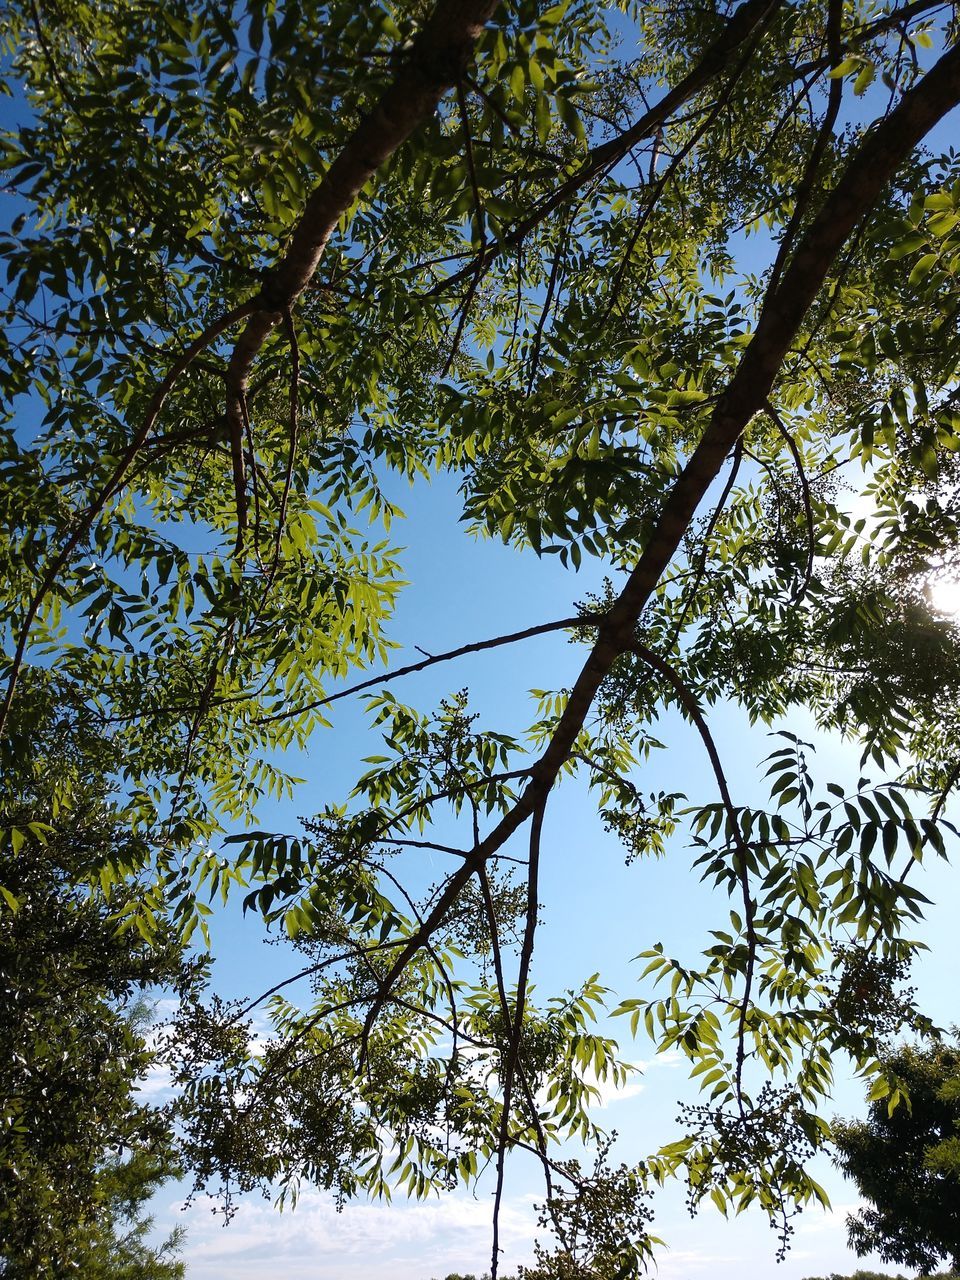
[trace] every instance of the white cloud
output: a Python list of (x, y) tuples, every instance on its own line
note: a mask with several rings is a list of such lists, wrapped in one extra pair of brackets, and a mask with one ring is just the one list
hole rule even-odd
[(797, 1235), (810, 1235), (828, 1232), (839, 1232), (846, 1236), (846, 1216), (864, 1206), (865, 1201), (857, 1200), (846, 1203), (835, 1203), (828, 1209), (820, 1208), (805, 1214), (802, 1222), (796, 1225)]
[[(349, 1203), (339, 1213), (330, 1195), (305, 1191), (295, 1209), (279, 1213), (268, 1201), (243, 1200), (229, 1224), (197, 1202), (181, 1218), (188, 1230), (186, 1250), (190, 1280), (304, 1280), (425, 1280), (459, 1270), (480, 1274), (488, 1269), (492, 1210), (489, 1196), (479, 1201), (460, 1195), (420, 1204)], [(500, 1236), (507, 1270), (528, 1259), (535, 1221), (531, 1198), (506, 1201), (501, 1209)]]
[(675, 1068), (688, 1061), (682, 1053), (676, 1050), (668, 1050), (658, 1054), (652, 1059), (647, 1062), (638, 1064), (643, 1071), (656, 1067)]
[(169, 1069), (165, 1065), (158, 1063), (152, 1063), (143, 1079), (139, 1081), (136, 1087), (136, 1093), (151, 1103), (162, 1101), (172, 1093), (172, 1083)]
[(597, 1089), (599, 1096), (597, 1100), (593, 1102), (591, 1109), (605, 1109), (612, 1104), (635, 1097), (644, 1091), (645, 1086), (641, 1081), (630, 1077), (626, 1082), (619, 1086), (610, 1079), (599, 1081), (590, 1077), (587, 1082)]
[(593, 1103), (591, 1109), (604, 1109), (615, 1103), (633, 1098), (644, 1092), (646, 1086), (639, 1078), (655, 1068), (675, 1068), (686, 1060), (680, 1052), (668, 1051), (648, 1060), (640, 1060), (631, 1064), (633, 1069), (629, 1074), (625, 1083), (618, 1087), (612, 1080), (598, 1080), (594, 1074), (588, 1073), (585, 1078), (587, 1082), (599, 1091), (600, 1099)]
[(680, 1280), (684, 1280), (691, 1275), (709, 1269), (712, 1274), (717, 1266), (748, 1262), (745, 1258), (737, 1255), (721, 1254), (698, 1250), (666, 1250), (657, 1254), (657, 1280), (670, 1280), (675, 1276)]

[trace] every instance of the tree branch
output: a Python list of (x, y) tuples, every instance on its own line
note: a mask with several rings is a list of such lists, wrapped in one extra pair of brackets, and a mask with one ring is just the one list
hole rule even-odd
[(423, 660), (359, 682), (339, 691), (293, 709), (272, 713), (253, 722), (258, 725), (285, 719), (312, 711), (362, 691), (421, 671), (438, 664), (449, 661), (474, 653), (480, 652), (559, 630), (599, 626), (602, 616), (580, 615), (535, 626), (483, 641), (474, 642), (440, 654), (427, 656)]
[(744, 909), (744, 925), (747, 941), (747, 958), (744, 974), (744, 990), (739, 1006), (735, 1073), (736, 1093), (741, 1116), (744, 1112), (742, 1078), (745, 1055), (746, 1019), (750, 1005), (757, 948), (754, 905), (750, 892), (748, 873), (749, 850), (743, 836), (738, 814), (734, 807), (720, 756), (708, 725), (693, 694), (672, 666), (657, 654), (638, 642), (633, 642), (632, 651), (667, 680), (681, 705), (697, 728), (709, 758), (721, 796), (732, 838), (737, 849), (739, 865), (735, 867)]
[[(836, 123), (842, 101), (843, 79), (839, 77), (830, 81), (827, 108), (797, 190), (793, 213), (783, 235), (770, 275), (769, 288), (775, 291), (784, 266), (808, 206), (821, 162)], [(834, 68), (842, 62), (842, 0), (829, 0), (827, 22), (827, 43), (830, 62)]]
[(371, 1009), (372, 1017), (412, 956), (438, 926), (478, 865), (498, 851), (535, 811), (551, 789), (580, 732), (599, 688), (618, 656), (632, 646), (638, 617), (680, 544), (699, 505), (748, 422), (764, 406), (782, 362), (824, 280), (849, 235), (920, 140), (960, 99), (960, 45), (946, 52), (922, 80), (904, 95), (896, 109), (863, 140), (841, 177), (804, 234), (774, 296), (767, 295), (755, 333), (725, 391), (716, 404), (702, 438), (666, 498), (643, 553), (598, 630), (598, 637), (574, 684), (549, 744), (530, 772), (530, 781), (514, 806), (475, 848), (438, 898), (423, 927), (409, 939), (384, 980), (383, 992)]
[(537, 923), (540, 846), (546, 799), (545, 795), (535, 809), (530, 831), (525, 930), (521, 950), (514, 1015), (504, 1073), (502, 1111), (498, 1150), (496, 1184), (494, 1196), (492, 1243), (491, 1280), (497, 1280), (499, 1261), (499, 1218), (503, 1194), (513, 1086), (520, 1053), (526, 997)]
[[(581, 166), (536, 205), (529, 215), (507, 232), (487, 254), (485, 265), (489, 266), (505, 253), (513, 252), (534, 229), (581, 188), (596, 177), (608, 172), (641, 141), (657, 133), (673, 112), (683, 105), (721, 72), (734, 52), (753, 32), (766, 26), (783, 0), (746, 0), (728, 22), (722, 33), (704, 53), (698, 65), (658, 103), (619, 136), (592, 149)], [(446, 293), (479, 269), (473, 262), (443, 281), (430, 292), (430, 297)]]
[(428, 18), (394, 80), (359, 124), (306, 202), (302, 214), (289, 237), (287, 249), (253, 302), (253, 313), (234, 348), (228, 367), (227, 419), (231, 430), (239, 426), (239, 410), (253, 364), (271, 331), (311, 283), (328, 242), (339, 221), (365, 185), (405, 141), (433, 114), (442, 96), (461, 80), (483, 28), (496, 9), (496, 0), (443, 0)]
[(802, 458), (796, 443), (771, 403), (768, 399), (763, 407), (789, 448), (799, 479), (804, 506), (808, 548), (804, 577), (793, 596), (794, 604), (803, 599), (809, 587), (812, 577), (815, 554), (815, 532), (811, 494)]
[(0, 713), (0, 732), (2, 732), (10, 709), (32, 628), (44, 600), (54, 586), (73, 553), (86, 537), (109, 501), (122, 485), (137, 455), (153, 430), (168, 396), (174, 385), (199, 355), (227, 330), (254, 311), (254, 303), (247, 302), (231, 310), (207, 327), (173, 364), (152, 395), (140, 426), (117, 463), (109, 478), (83, 513), (78, 517), (73, 530), (59, 551), (49, 563), (25, 612), (18, 635)]

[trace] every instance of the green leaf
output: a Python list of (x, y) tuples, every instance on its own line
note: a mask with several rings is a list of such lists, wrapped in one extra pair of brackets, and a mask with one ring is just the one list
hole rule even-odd
[(929, 253), (920, 257), (914, 265), (909, 275), (908, 282), (911, 286), (921, 283), (928, 275), (937, 262), (939, 254), (934, 253)]

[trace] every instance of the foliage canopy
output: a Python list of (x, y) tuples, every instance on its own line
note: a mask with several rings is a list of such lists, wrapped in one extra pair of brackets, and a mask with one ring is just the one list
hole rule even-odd
[[(179, 1280), (184, 1268), (174, 1258), (178, 1235), (157, 1250), (145, 1238), (151, 1224), (141, 1210), (161, 1182), (179, 1172), (170, 1117), (137, 1092), (158, 1054), (149, 1042), (150, 1006), (144, 993), (193, 991), (201, 979), (203, 965), (185, 955), (179, 938), (168, 926), (148, 945), (136, 930), (117, 931), (117, 911), (134, 899), (135, 886), (124, 885), (108, 899), (98, 881), (101, 868), (139, 844), (94, 777), (110, 764), (110, 747), (80, 726), (65, 701), (44, 712), (44, 733), (33, 732), (29, 768), (7, 759), (0, 796), (0, 819), (8, 838), (0, 878), (4, 908), (0, 920), (0, 1123), (4, 1156), (0, 1168), (0, 1274), (7, 1280), (43, 1275), (54, 1278), (83, 1274), (93, 1280)], [(54, 700), (65, 691), (48, 689)]]
[[(240, 1008), (194, 1002), (182, 1014), (183, 1137), (199, 1178), (241, 1187), (306, 1178), (344, 1193), (449, 1187), (494, 1161), (498, 1209), (510, 1148), (539, 1154), (558, 1253), (537, 1263), (548, 1274), (632, 1276), (651, 1250), (646, 1189), (674, 1174), (725, 1210), (759, 1203), (787, 1241), (794, 1207), (822, 1194), (805, 1165), (830, 1132), (818, 1109), (841, 1055), (893, 1106), (902, 1090), (881, 1052), (892, 1031), (928, 1026), (902, 985), (923, 900), (908, 878), (915, 862), (945, 853), (945, 803), (959, 775), (960, 633), (925, 597), (924, 580), (959, 568), (960, 160), (939, 144), (960, 100), (960, 54), (951, 6), (932, 0), (747, 0), (741, 5), (446, 0), (442, 4), (168, 0), (40, 0), (5, 6), (6, 71), (19, 121), (2, 137), (4, 179), (13, 197), (0, 347), (4, 669), (1, 720), (10, 759), (34, 753), (50, 671), (116, 752), (113, 773), (135, 841), (98, 859), (97, 880), (123, 927), (144, 937), (205, 937), (206, 895), (242, 893), (247, 911), (287, 933), (313, 989), (304, 1001), (278, 989)], [(696, 966), (649, 949), (638, 990), (614, 1012), (688, 1058), (707, 1095), (679, 1137), (636, 1167), (585, 1170), (551, 1151), (558, 1137), (596, 1138), (591, 1081), (624, 1076), (616, 1045), (590, 1025), (606, 994), (596, 978), (535, 1008), (529, 995), (544, 817), (556, 785), (581, 777), (633, 859), (656, 853), (679, 824), (692, 833), (701, 874), (733, 902)], [(402, 565), (391, 541), (391, 474), (417, 481), (440, 471), (458, 478), (468, 527), (575, 570), (597, 560), (608, 586), (552, 620), (504, 620), (516, 629), (387, 671)], [(567, 689), (542, 691), (526, 734), (479, 727), (462, 694), (427, 712), (399, 701), (399, 676), (487, 648), (519, 660), (526, 637), (576, 638), (583, 660)], [(281, 753), (323, 729), (329, 702), (361, 692), (384, 745), (347, 799), (334, 796), (298, 837), (250, 829), (261, 797), (291, 790)], [(790, 731), (770, 758), (771, 804), (737, 806), (704, 709), (722, 698), (769, 726), (800, 710), (857, 742), (866, 774), (854, 789), (817, 785), (808, 748)], [(693, 724), (716, 776), (716, 795), (686, 798), (641, 790), (658, 719), (672, 705)], [(425, 894), (409, 871), (426, 844), (452, 868)], [(250, 1029), (252, 1012), (266, 1010), (274, 1032), (264, 1049)], [(5, 837), (14, 854), (35, 835), (11, 823)]]
[(903, 1047), (889, 1057), (889, 1066), (904, 1083), (910, 1098), (910, 1107), (898, 1107), (891, 1113), (886, 1106), (874, 1101), (866, 1122), (847, 1122), (834, 1127), (840, 1167), (853, 1179), (869, 1204), (848, 1219), (850, 1244), (860, 1256), (876, 1251), (885, 1259), (927, 1273), (947, 1258), (955, 1272), (960, 1266), (960, 1058), (957, 1044), (942, 1043), (924, 1050)]

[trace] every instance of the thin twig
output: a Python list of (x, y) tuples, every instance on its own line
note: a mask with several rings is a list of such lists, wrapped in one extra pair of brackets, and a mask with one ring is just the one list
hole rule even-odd
[(514, 1078), (520, 1053), (526, 997), (537, 923), (540, 845), (546, 798), (535, 807), (532, 817), (529, 847), (526, 922), (521, 949), (514, 1014), (504, 1071), (502, 1113), (497, 1158), (497, 1171), (493, 1213), (491, 1280), (497, 1280), (499, 1260), (499, 1220), (505, 1180), (505, 1163), (509, 1137), (509, 1126)]
[(561, 268), (564, 261), (572, 227), (577, 211), (576, 204), (572, 209), (568, 220), (561, 233), (551, 266), (546, 293), (537, 323), (534, 338), (527, 384), (527, 397), (531, 394), (538, 368), (543, 334), (547, 319), (552, 306)]
[(744, 1112), (742, 1079), (745, 1051), (746, 1020), (750, 1005), (757, 948), (757, 937), (755, 927), (755, 908), (750, 892), (748, 869), (749, 850), (744, 839), (738, 813), (734, 807), (718, 750), (707, 723), (694, 696), (680, 676), (666, 660), (638, 642), (630, 647), (638, 656), (667, 680), (680, 703), (698, 730), (711, 763), (737, 853), (734, 867), (740, 886), (745, 916), (744, 925), (747, 941), (747, 957), (744, 975), (744, 989), (739, 1008), (735, 1076), (737, 1100), (742, 1116)]
[[(830, 80), (827, 108), (796, 192), (793, 212), (782, 237), (770, 276), (769, 289), (775, 291), (809, 203), (823, 156), (836, 124), (842, 102), (843, 78), (838, 76)], [(842, 60), (842, 0), (829, 0), (827, 22), (827, 39), (828, 55), (833, 68), (838, 67)]]
[[(259, 469), (257, 464), (252, 422), (245, 393), (241, 398), (241, 407), (244, 436), (249, 466), (254, 515), (253, 526), (253, 552), (261, 571), (265, 572), (259, 553), (261, 537), (261, 523), (259, 489)], [(242, 552), (243, 535), (238, 508), (237, 555)]]
[[(653, 107), (619, 136), (592, 149), (577, 170), (558, 184), (554, 190), (537, 202), (529, 214), (511, 227), (494, 245), (486, 259), (487, 268), (502, 254), (515, 251), (528, 235), (573, 194), (595, 178), (607, 174), (641, 141), (657, 133), (674, 112), (688, 101), (723, 70), (732, 54), (757, 29), (765, 29), (783, 0), (746, 0), (728, 21), (720, 35), (704, 53), (699, 64), (695, 67)], [(472, 263), (447, 278), (431, 291), (434, 295), (454, 288), (476, 271), (476, 264)]]
[[(495, 974), (501, 1008), (505, 1022), (509, 1024), (511, 1012), (505, 984), (499, 930), (486, 866), (481, 866), (477, 872), (491, 936)], [(548, 1203), (554, 1196), (551, 1163), (547, 1155), (547, 1140), (536, 1105), (534, 1094), (522, 1065), (517, 1063), (517, 1073), (537, 1137), (537, 1148), (544, 1174), (545, 1186)], [(474, 823), (475, 840), (479, 841), (479, 831), (475, 810)]]
[(483, 99), (483, 100), (498, 117), (507, 129), (516, 137), (521, 137), (521, 131), (515, 123), (511, 121), (504, 111), (486, 91), (475, 81), (469, 76), (464, 76), (464, 81), (473, 92)]
[(959, 760), (949, 775), (931, 815), (931, 820), (936, 823), (942, 815), (951, 791), (960, 778), (960, 762)]
[(300, 350), (292, 313), (289, 307), (284, 311), (284, 325), (291, 351), (292, 367), (290, 381), (288, 433), (288, 451), (283, 487), (278, 510), (274, 552), (264, 594), (269, 592), (280, 558), (281, 546), (296, 460), (299, 434), (299, 406)]
[(732, 468), (720, 497), (712, 513), (702, 539), (701, 552), (693, 581), (686, 589), (683, 606), (679, 617), (675, 623), (666, 650), (672, 652), (679, 639), (696, 595), (702, 582), (709, 554), (709, 545), (737, 478), (744, 451), (742, 436), (737, 442), (732, 457)]
[(483, 271), (487, 249), (484, 208), (480, 193), (475, 164), (473, 143), (462, 79), (456, 86), (456, 92), (464, 138), (465, 153), (474, 205), (474, 215), (480, 247), (476, 260), (476, 268), (469, 285), (466, 297), (461, 307), (453, 342), (441, 374), (441, 379), (446, 378), (456, 357), (471, 305)]
[(60, 550), (48, 564), (26, 609), (19, 630), (0, 713), (0, 733), (4, 727), (10, 709), (32, 629), (44, 600), (55, 585), (73, 553), (82, 543), (109, 501), (122, 486), (136, 457), (153, 430), (168, 396), (179, 379), (198, 356), (229, 328), (255, 311), (255, 304), (248, 302), (234, 308), (208, 326), (173, 364), (152, 395), (140, 426), (121, 456), (109, 478), (76, 521), (73, 532), (68, 536)]
[(793, 602), (798, 603), (805, 597), (812, 578), (815, 555), (815, 530), (811, 494), (801, 455), (795, 441), (771, 402), (767, 400), (764, 405), (764, 410), (773, 422), (789, 449), (798, 475), (805, 512), (805, 519), (807, 535), (807, 559), (803, 578), (793, 594)]
[(402, 944), (403, 939), (385, 942), (367, 948), (355, 947), (350, 951), (332, 956), (322, 961), (309, 966), (277, 983), (244, 1005), (226, 1025), (232, 1025), (247, 1015), (272, 996), (290, 985), (316, 974), (338, 963), (357, 958), (360, 952), (374, 953), (395, 948)]
[(599, 626), (602, 621), (602, 615), (578, 615), (529, 628), (490, 639), (461, 646), (456, 649), (435, 655), (384, 674), (366, 679), (337, 692), (296, 708), (273, 713), (252, 722), (258, 725), (288, 718), (312, 711), (367, 689), (419, 672), (437, 664), (559, 630)]
[[(631, 236), (614, 280), (601, 323), (605, 325), (618, 301), (620, 292), (634, 249), (664, 190), (690, 153), (719, 116), (729, 101), (734, 89), (750, 62), (763, 32), (762, 27), (754, 39), (749, 42), (744, 54), (736, 65), (729, 81), (711, 109), (687, 141), (673, 157), (651, 191), (643, 211)], [(662, 137), (662, 129), (657, 135)]]

